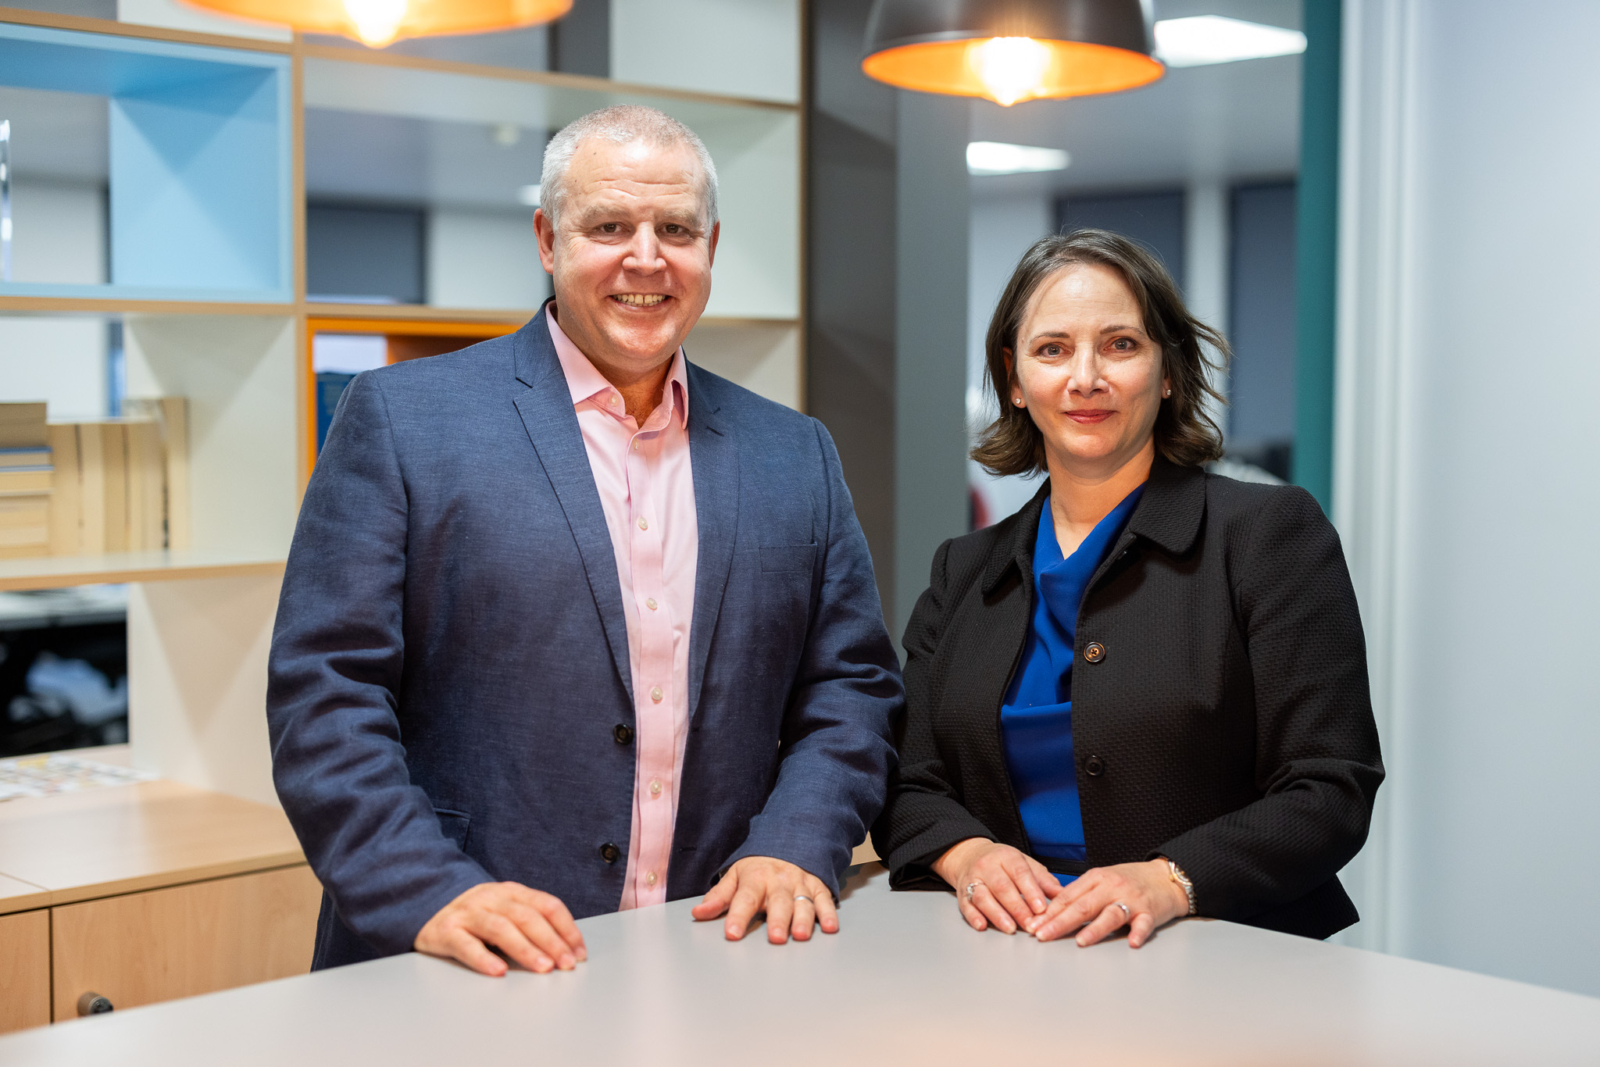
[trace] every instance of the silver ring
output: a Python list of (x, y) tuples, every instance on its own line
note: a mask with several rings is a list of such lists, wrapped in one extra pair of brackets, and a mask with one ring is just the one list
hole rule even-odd
[(812, 898), (803, 894), (797, 894), (793, 897), (796, 902), (800, 901), (804, 901), (808, 903), (813, 903)]
[(966, 884), (964, 892), (965, 899), (968, 903), (972, 902), (975, 890), (983, 883), (976, 881)]
[(1131, 920), (1131, 911), (1125, 904), (1119, 901), (1117, 901), (1112, 904), (1121, 909), (1124, 914), (1124, 922)]

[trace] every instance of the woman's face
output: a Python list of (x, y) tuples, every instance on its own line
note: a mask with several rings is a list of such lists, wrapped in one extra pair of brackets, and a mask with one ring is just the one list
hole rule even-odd
[(1146, 334), (1138, 302), (1118, 271), (1096, 263), (1065, 267), (1045, 281), (1031, 299), (1018, 333), (1017, 348), (1006, 355), (1012, 378), (1010, 403), (1021, 401), (1042, 433), (1050, 465), (1089, 477), (1106, 477), (1118, 471), (1150, 444), (1161, 400), (1170, 383), (1163, 375), (1161, 352)]

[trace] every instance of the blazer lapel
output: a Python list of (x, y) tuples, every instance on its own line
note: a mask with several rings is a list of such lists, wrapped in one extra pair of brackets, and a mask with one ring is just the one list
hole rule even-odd
[(552, 343), (543, 310), (515, 336), (516, 377), (528, 388), (513, 399), (529, 438), (552, 485), (578, 547), (590, 589), (596, 603), (618, 675), (632, 703), (633, 695), (626, 626), (618, 575), (610, 535), (569, 390)]
[(697, 713), (707, 662), (729, 575), (737, 534), (740, 465), (737, 446), (725, 421), (718, 418), (720, 406), (712, 381), (694, 365), (689, 363), (689, 438), (698, 532), (698, 555), (688, 668), (688, 704), (691, 720)]

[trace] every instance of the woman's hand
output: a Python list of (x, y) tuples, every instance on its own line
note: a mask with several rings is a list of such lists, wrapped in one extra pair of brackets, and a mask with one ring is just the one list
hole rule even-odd
[(1125, 925), (1129, 926), (1129, 947), (1139, 949), (1159, 926), (1188, 913), (1188, 899), (1183, 889), (1171, 879), (1165, 859), (1092, 869), (1057, 893), (1046, 911), (1026, 927), (1041, 941), (1049, 941), (1077, 931), (1076, 942), (1081, 947), (1095, 944)]
[(984, 931), (990, 924), (1009, 935), (1019, 928), (1027, 929), (1046, 912), (1048, 901), (1065, 891), (1042, 864), (1013, 847), (982, 838), (969, 838), (951, 847), (932, 866), (933, 871), (956, 889), (958, 905), (964, 918), (975, 930)]

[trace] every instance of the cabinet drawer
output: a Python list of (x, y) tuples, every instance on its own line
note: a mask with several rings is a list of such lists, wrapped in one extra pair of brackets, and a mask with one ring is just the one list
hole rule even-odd
[(48, 911), (40, 910), (0, 916), (0, 1033), (48, 1024), (50, 1020), (50, 917)]
[(226, 989), (309, 971), (321, 888), (306, 865), (291, 867), (124, 895), (52, 908), (52, 941), (54, 956), (53, 1001), (55, 1021), (76, 1018), (78, 998), (88, 990), (105, 996), (118, 1009)]

